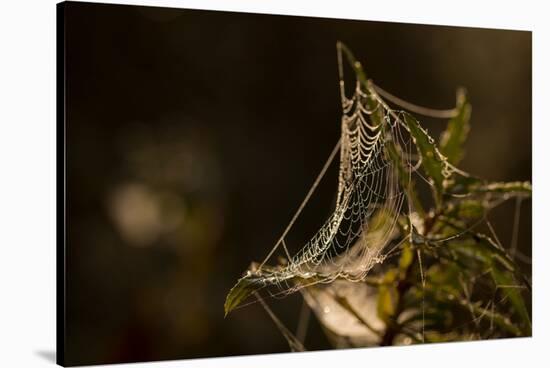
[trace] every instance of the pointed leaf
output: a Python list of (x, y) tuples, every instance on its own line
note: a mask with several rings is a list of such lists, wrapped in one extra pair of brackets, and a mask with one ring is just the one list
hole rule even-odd
[(508, 195), (523, 196), (530, 197), (532, 193), (532, 187), (530, 182), (495, 182), (486, 184), (474, 186), (472, 189), (474, 191), (483, 193), (500, 194)]
[(471, 112), (471, 106), (467, 101), (466, 94), (464, 89), (459, 89), (457, 92), (457, 105), (456, 107), (457, 115), (450, 120), (446, 129), (441, 136), (441, 141), (440, 145), (442, 154), (446, 156), (450, 163), (454, 165), (458, 164), (464, 156), (464, 151), (463, 146), (468, 134), (470, 127), (469, 123)]
[(521, 293), (522, 287), (518, 283), (512, 272), (500, 269), (494, 262), (491, 268), (491, 273), (497, 287), (501, 288), (503, 294), (507, 296), (517, 316), (523, 321), (527, 335), (531, 333), (531, 323), (530, 316)]
[(400, 257), (398, 263), (401, 278), (405, 277), (408, 269), (412, 263), (414, 259), (414, 255), (413, 251), (409, 242), (405, 242), (403, 246), (403, 249)]
[(415, 182), (410, 177), (410, 170), (406, 168), (406, 165), (403, 161), (404, 154), (396, 144), (390, 140), (386, 140), (384, 147), (386, 156), (393, 164), (395, 168), (397, 178), (399, 179), (400, 184), (406, 191), (414, 207), (415, 211), (423, 217), (425, 213), (415, 188)]
[[(338, 41), (337, 45), (337, 49), (339, 53), (340, 58), (343, 53), (348, 63), (353, 70), (356, 78), (359, 82), (365, 91), (371, 90), (371, 82), (367, 77), (365, 72), (361, 64), (355, 57), (349, 48), (342, 42)], [(367, 104), (370, 109), (375, 110), (370, 116), (372, 123), (376, 126), (382, 124), (384, 120), (384, 115), (382, 109), (376, 109), (378, 102), (373, 98), (367, 98)]]
[(378, 319), (379, 318), (387, 324), (391, 323), (397, 311), (397, 307), (399, 300), (399, 294), (395, 282), (397, 275), (398, 275), (396, 269), (391, 269), (386, 272), (383, 282), (379, 287), (378, 291), (377, 310)]
[[(238, 280), (237, 284), (229, 291), (224, 305), (225, 317), (233, 310), (254, 293), (264, 288), (279, 287), (281, 283), (287, 283), (296, 285), (297, 287), (301, 287), (313, 284), (319, 280), (346, 278), (345, 273), (336, 278), (332, 275), (314, 272), (302, 273), (283, 272), (284, 267), (274, 267), (266, 265), (260, 269), (256, 269), (256, 265), (253, 264), (247, 274)], [(365, 282), (377, 285), (378, 281), (369, 277)]]
[(257, 278), (253, 278), (251, 273), (248, 273), (247, 275), (239, 279), (237, 283), (229, 292), (226, 298), (224, 306), (225, 317), (226, 316), (252, 294), (256, 291), (260, 289), (266, 285)]
[(404, 120), (415, 143), (419, 153), (422, 158), (422, 166), (429, 180), (433, 183), (435, 190), (436, 202), (439, 203), (441, 198), (441, 194), (443, 190), (443, 185), (446, 178), (445, 174), (447, 169), (446, 163), (446, 159), (439, 151), (433, 139), (424, 128), (422, 128), (417, 120), (409, 114), (403, 113)]
[(532, 187), (531, 183), (527, 181), (505, 182), (487, 182), (481, 179), (471, 176), (456, 175), (450, 180), (446, 180), (446, 194), (462, 196), (470, 196), (476, 194), (488, 194), (495, 197), (531, 197), (532, 193)]

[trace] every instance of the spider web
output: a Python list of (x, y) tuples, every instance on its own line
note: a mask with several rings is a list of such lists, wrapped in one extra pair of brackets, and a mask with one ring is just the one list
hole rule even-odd
[[(518, 301), (520, 294), (503, 290), (501, 300), (496, 299), (498, 290), (530, 289), (529, 280), (515, 281), (513, 274), (517, 268), (505, 251), (487, 218), (487, 212), (512, 197), (517, 198), (510, 254), (528, 264), (530, 260), (517, 250), (517, 244), (521, 198), (530, 196), (531, 188), (528, 182), (486, 183), (458, 169), (447, 160), (426, 130), (407, 111), (391, 109), (384, 99), (408, 111), (436, 118), (458, 118), (464, 105), (464, 91), (457, 93), (457, 108), (447, 110), (436, 110), (418, 106), (393, 96), (365, 77), (361, 66), (343, 44), (337, 42), (337, 50), (342, 113), (341, 122), (341, 136), (312, 186), (277, 242), (260, 264), (254, 264), (229, 292), (225, 306), (225, 312), (254, 303), (240, 304), (253, 293), (294, 351), (302, 351), (308, 319), (302, 316), (295, 337), (279, 320), (259, 295), (260, 290), (266, 288), (270, 297), (282, 297), (300, 290), (304, 299), (302, 310), (312, 310), (326, 329), (335, 346), (362, 346), (384, 344), (393, 341), (425, 341), (425, 278), (424, 267), (434, 263), (426, 263), (420, 250), (416, 248), (420, 283), (415, 286), (420, 297), (419, 305), (403, 311), (397, 317), (403, 320), (421, 312), (421, 321), (412, 322), (396, 335), (387, 334), (388, 326), (380, 320), (372, 295), (381, 292), (368, 276), (372, 272), (378, 274), (382, 267), (375, 267), (414, 244), (447, 244), (442, 255), (427, 251), (427, 257), (455, 257), (451, 242), (469, 234), (477, 242), (485, 242), (495, 249), (493, 256), (504, 257), (500, 266), (491, 261), (467, 278), (461, 272), (459, 280), (464, 295), (459, 296), (460, 305), (468, 308), (471, 319), (457, 328), (475, 324), (475, 332), (469, 338), (491, 336), (495, 325), (518, 337), (525, 331), (511, 324), (505, 298), (509, 300), (530, 330), (531, 324), (524, 305)], [(317, 231), (296, 253), (291, 254), (286, 243), (286, 238), (330, 166), (340, 154), (335, 208)], [(433, 189), (436, 208), (440, 209), (443, 192), (447, 197), (445, 204), (450, 209), (468, 198), (483, 207), (480, 219), (454, 224), (449, 217), (440, 219), (450, 234), (438, 235), (429, 234), (428, 226), (433, 225), (434, 212), (425, 213), (414, 188), (417, 177)], [(344, 75), (344, 54), (355, 73), (354, 88), (348, 97)], [(483, 234), (473, 231), (485, 221), (495, 241)], [(464, 192), (463, 185), (472, 185), (474, 192)], [(480, 327), (482, 320), (489, 321), (489, 326)], [(431, 288), (429, 298), (438, 297)], [(503, 276), (501, 266), (511, 273)], [(419, 171), (422, 166), (427, 178)], [(281, 258), (281, 249), (287, 259)]]
[[(410, 219), (413, 209), (408, 193), (412, 175), (416, 173), (421, 164), (415, 143), (403, 118), (404, 112), (392, 110), (383, 100), (370, 82), (362, 83), (357, 77), (352, 95), (347, 97), (343, 70), (342, 45), (337, 44), (342, 113), (341, 124), (341, 137), (310, 191), (280, 238), (261, 264), (244, 277), (254, 278), (261, 286), (277, 286), (281, 291), (273, 296), (290, 293), (317, 283), (329, 283), (337, 279), (353, 281), (362, 281), (376, 264), (380, 263), (408, 237), (402, 239), (396, 243), (398, 218), (404, 214)], [(336, 204), (334, 210), (319, 229), (297, 253), (291, 255), (286, 246), (285, 238), (339, 150), (340, 156)], [(282, 244), (288, 260), (284, 266), (273, 267), (265, 266)], [(442, 173), (443, 177), (449, 177), (456, 169), (436, 150), (439, 159), (444, 163)]]

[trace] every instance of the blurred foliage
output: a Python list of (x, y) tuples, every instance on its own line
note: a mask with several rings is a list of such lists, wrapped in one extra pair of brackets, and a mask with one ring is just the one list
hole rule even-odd
[[(448, 175), (445, 171), (448, 163), (454, 168), (465, 155), (464, 145), (469, 134), (471, 107), (464, 89), (458, 89), (455, 113), (437, 143), (414, 117), (407, 113), (401, 113), (421, 157), (423, 172), (432, 189), (434, 205), (428, 206), (421, 202), (415, 188), (419, 183), (407, 183), (408, 195), (414, 209), (414, 213), (401, 215), (399, 219), (400, 242), (398, 256), (388, 259), (362, 283), (338, 279), (329, 284), (309, 286), (297, 275), (281, 281), (303, 285), (302, 294), (335, 347), (347, 347), (471, 340), (531, 335), (531, 282), (518, 266), (511, 251), (504, 247), (495, 233), (487, 216), (495, 208), (505, 201), (514, 198), (520, 200), (531, 197), (531, 186), (529, 182), (489, 182), (457, 170)], [(226, 315), (253, 294), (267, 285), (264, 278), (255, 276), (250, 270), (228, 294), (225, 305)], [(345, 52), (359, 82), (368, 90), (370, 81), (349, 50), (345, 48)], [(387, 142), (385, 153), (393, 163), (402, 163), (398, 147)], [(398, 165), (396, 174), (404, 184), (409, 179), (407, 170)], [(384, 218), (373, 216), (369, 227), (376, 228)], [(311, 284), (317, 276), (313, 275), (306, 281)], [(373, 113), (372, 119), (382, 118)]]

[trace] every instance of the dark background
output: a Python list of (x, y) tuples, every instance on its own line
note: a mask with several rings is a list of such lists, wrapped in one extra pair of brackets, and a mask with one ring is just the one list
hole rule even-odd
[[(250, 14), (78, 3), (65, 3), (66, 42), (67, 200), (67, 296), (66, 356), (68, 364), (82, 364), (206, 357), (288, 351), (288, 346), (263, 309), (257, 303), (223, 317), (224, 296), (251, 261), (262, 260), (289, 221), (339, 137), (340, 107), (335, 45), (337, 40), (345, 42), (362, 62), (369, 76), (378, 84), (403, 99), (434, 108), (453, 108), (456, 86), (466, 86), (473, 106), (472, 128), (462, 169), (492, 180), (531, 180), (531, 33), (526, 32)], [(336, 187), (336, 169), (334, 165), (288, 239), (291, 248), (297, 249), (329, 214)], [(298, 296), (269, 303), (291, 330), (295, 329), (301, 303)], [(514, 204), (509, 202), (491, 217), (503, 244), (510, 244)], [(531, 206), (523, 203), (518, 248), (529, 257), (531, 253)], [(313, 320), (304, 345), (310, 350), (330, 348), (319, 327)], [(432, 135), (437, 137), (447, 122), (421, 119)]]

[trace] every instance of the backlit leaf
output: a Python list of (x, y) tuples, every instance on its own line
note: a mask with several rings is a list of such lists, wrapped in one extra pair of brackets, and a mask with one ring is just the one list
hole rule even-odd
[(459, 89), (457, 92), (457, 105), (456, 107), (457, 115), (450, 120), (446, 129), (443, 133), (440, 141), (441, 153), (446, 156), (450, 163), (454, 165), (458, 164), (464, 156), (464, 148), (463, 146), (468, 134), (470, 127), (469, 123), (471, 111), (471, 106), (467, 101), (466, 94), (464, 89)]

